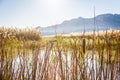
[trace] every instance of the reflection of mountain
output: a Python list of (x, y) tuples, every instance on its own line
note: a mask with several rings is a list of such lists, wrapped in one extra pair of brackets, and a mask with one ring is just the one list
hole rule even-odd
[[(85, 26), (85, 30), (88, 31), (92, 31), (94, 26), (94, 18), (84, 18), (81, 17), (74, 19), (66, 21), (65, 21), (60, 24), (55, 25), (42, 28), (43, 27), (38, 27), (36, 28), (42, 30), (42, 35), (51, 35), (55, 34), (55, 30), (57, 33), (65, 33), (78, 32), (82, 32), (84, 30), (84, 26)], [(120, 29), (120, 14), (102, 14), (104, 15), (99, 15), (95, 17), (95, 22), (97, 27), (97, 31), (98, 29), (100, 30), (104, 30), (108, 29), (108, 27), (112, 28), (113, 29)]]

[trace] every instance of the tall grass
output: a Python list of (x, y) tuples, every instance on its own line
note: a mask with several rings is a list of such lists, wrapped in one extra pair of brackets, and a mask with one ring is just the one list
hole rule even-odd
[[(0, 31), (1, 38), (0, 57), (0, 80), (52, 80), (119, 80), (120, 78), (120, 31), (116, 32), (114, 31), (110, 32), (106, 31), (106, 33), (102, 35), (100, 33), (93, 39), (93, 35), (85, 35), (76, 36), (72, 36), (66, 37), (63, 35), (53, 37), (48, 40), (42, 38), (36, 30), (21, 30), (11, 29), (1, 28)], [(11, 34), (10, 38), (5, 36), (5, 35), (9, 36), (10, 32)]]

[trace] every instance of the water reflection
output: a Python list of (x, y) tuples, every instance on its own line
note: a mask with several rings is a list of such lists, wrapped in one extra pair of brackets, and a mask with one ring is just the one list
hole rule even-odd
[[(65, 75), (63, 75), (64, 79), (69, 80), (77, 79), (92, 80), (119, 80), (120, 76), (120, 74), (118, 71), (118, 64), (112, 63), (107, 63), (106, 60), (105, 56), (101, 57), (100, 58), (98, 54), (91, 54), (91, 51), (89, 51), (83, 56), (80, 54), (77, 55), (75, 54), (71, 51), (69, 51), (66, 53), (62, 51), (61, 53), (53, 51), (50, 51), (48, 56), (46, 59), (46, 54), (45, 50), (42, 50), (38, 51), (30, 51), (26, 53), (22, 53), (22, 51), (20, 54), (13, 58), (13, 57), (8, 60), (10, 61), (4, 60), (4, 72), (3, 74), (7, 76), (11, 74), (7, 74), (9, 73), (13, 73), (13, 78), (11, 79), (16, 80), (20, 75), (20, 79), (27, 78), (25, 79), (34, 80), (32, 79), (36, 80), (41, 79), (42, 74), (43, 76), (42, 80), (43, 79), (58, 80), (62, 79), (61, 76), (63, 74)], [(60, 63), (60, 53), (61, 55), (61, 59), (62, 61)], [(102, 61), (99, 61), (103, 59), (103, 63)], [(63, 73), (61, 71), (62, 68)], [(11, 66), (12, 63), (12, 68)], [(5, 72), (7, 71), (8, 73)]]

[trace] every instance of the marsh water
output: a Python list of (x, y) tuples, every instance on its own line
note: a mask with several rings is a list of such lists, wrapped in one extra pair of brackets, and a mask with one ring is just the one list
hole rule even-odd
[(1, 75), (3, 80), (7, 80), (5, 79), (9, 78), (9, 80), (119, 80), (120, 78), (119, 66), (120, 64), (118, 57), (116, 55), (115, 51), (112, 52), (113, 55), (109, 56), (109, 58), (108, 59), (107, 54), (101, 55), (103, 54), (99, 54), (96, 52), (93, 53), (92, 51), (88, 51), (84, 54), (82, 54), (78, 52), (74, 53), (73, 51), (61, 51), (61, 52), (53, 50), (32, 50), (25, 49), (21, 50), (17, 50), (9, 51), (13, 54), (12, 55), (8, 53), (4, 52), (6, 54), (1, 54), (1, 61), (0, 66), (1, 64), (0, 73)]

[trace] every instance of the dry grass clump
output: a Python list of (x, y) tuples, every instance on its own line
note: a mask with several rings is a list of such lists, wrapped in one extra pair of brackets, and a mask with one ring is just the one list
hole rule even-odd
[(16, 37), (19, 39), (23, 38), (21, 39), (25, 40), (36, 40), (36, 41), (40, 40), (40, 31), (33, 29), (24, 29), (22, 30), (17, 30), (16, 33)]
[(1, 27), (0, 30), (0, 38), (3, 39), (7, 39), (14, 38), (26, 40), (37, 40), (35, 41), (40, 40), (40, 31), (33, 29), (17, 29), (7, 28)]
[[(40, 33), (40, 31), (33, 29), (22, 29), (8, 28), (0, 27), (0, 47), (6, 47), (4, 48), (8, 47), (6, 48), (10, 47), (8, 48), (12, 47), (16, 48), (14, 47), (22, 47), (25, 45), (23, 44), (29, 43), (27, 46), (27, 47), (32, 48), (31, 46), (35, 46), (33, 47), (38, 46), (39, 46), (38, 42), (39, 42), (41, 38)], [(37, 43), (35, 45), (32, 43)]]

